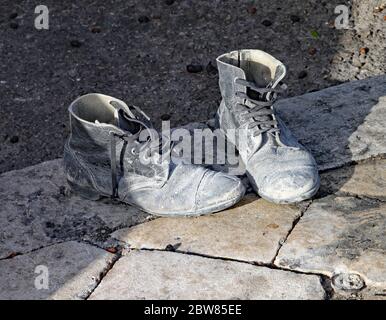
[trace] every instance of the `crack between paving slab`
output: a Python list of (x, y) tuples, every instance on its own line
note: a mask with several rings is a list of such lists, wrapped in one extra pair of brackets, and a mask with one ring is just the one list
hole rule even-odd
[(334, 293), (333, 289), (331, 285), (331, 281), (330, 277), (324, 274), (318, 273), (301, 271), (297, 270), (288, 269), (274, 265), (272, 262), (268, 263), (253, 261), (246, 261), (232, 258), (212, 256), (194, 252), (190, 252), (178, 250), (169, 250), (153, 248), (143, 248), (139, 249), (133, 249), (139, 251), (149, 251), (170, 252), (174, 252), (179, 254), (196, 256), (210, 259), (226, 261), (235, 262), (246, 264), (258, 267), (264, 267), (273, 270), (278, 270), (297, 274), (317, 276), (323, 289), (325, 293), (324, 300), (330, 300)]
[(338, 197), (350, 197), (355, 198), (359, 200), (363, 200), (369, 202), (377, 202), (386, 203), (386, 198), (384, 199), (380, 199), (375, 197), (371, 197), (354, 193), (347, 192), (343, 192), (339, 191), (335, 193), (330, 192), (330, 190), (327, 191), (329, 191), (328, 195), (334, 195)]
[(174, 252), (180, 254), (196, 256), (206, 258), (217, 260), (221, 260), (226, 261), (242, 263), (256, 266), (261, 267), (265, 267), (270, 269), (279, 270), (296, 273), (300, 274), (315, 275), (320, 276), (323, 274), (309, 272), (305, 272), (289, 269), (282, 268), (272, 264), (273, 263), (267, 263), (255, 261), (248, 261), (236, 259), (235, 258), (221, 257), (213, 256), (195, 252), (182, 251), (177, 249), (178, 250), (169, 250), (153, 248), (142, 248), (140, 249), (135, 249), (133, 250), (142, 251), (151, 251), (170, 252)]
[[(172, 250), (153, 248), (147, 248), (133, 249), (140, 251), (149, 251), (172, 252), (182, 254), (191, 255), (211, 259), (227, 261), (242, 263), (251, 265), (259, 267), (264, 267), (273, 270), (279, 270), (281, 271), (304, 275), (310, 275), (317, 276), (324, 291), (324, 299), (327, 300), (333, 299), (334, 291), (331, 284), (331, 280), (329, 276), (325, 274), (314, 272), (309, 272), (289, 269), (275, 265), (274, 263), (282, 247), (286, 242), (288, 238), (295, 228), (296, 226), (309, 208), (313, 201), (310, 201), (305, 207), (300, 209), (300, 215), (293, 222), (292, 226), (283, 240), (279, 242), (279, 246), (277, 250), (273, 259), (268, 263), (261, 262), (255, 261), (248, 261), (231, 258), (223, 257), (218, 257), (204, 254), (200, 253), (183, 251), (178, 249)], [(120, 242), (119, 240), (116, 241)]]
[(18, 256), (21, 256), (29, 254), (42, 249), (48, 248), (55, 245), (61, 244), (67, 242), (74, 241), (76, 240), (66, 240), (64, 241), (59, 241), (51, 244), (38, 247), (25, 252), (14, 252), (9, 255), (9, 256), (2, 258), (0, 258), (0, 261), (13, 259), (14, 258)]
[(379, 153), (381, 154), (369, 156), (368, 158), (356, 160), (351, 160), (347, 162), (339, 163), (335, 165), (332, 167), (323, 168), (323, 167), (318, 169), (319, 173), (324, 173), (352, 166), (368, 163), (372, 161), (381, 160), (385, 160), (386, 158), (386, 153)]
[[(268, 263), (253, 261), (254, 262), (247, 261), (224, 257), (218, 257), (197, 253), (178, 250), (174, 250), (175, 253), (197, 256), (211, 259), (235, 262), (247, 264), (259, 267), (264, 267), (273, 270), (279, 270), (287, 272), (291, 272), (296, 274), (311, 275), (319, 277), (320, 282), (325, 292), (325, 299), (331, 299), (333, 292), (331, 285), (326, 285), (331, 282), (330, 278), (324, 274), (310, 272), (306, 272), (279, 267), (273, 264), (273, 262)], [(71, 241), (75, 241), (79, 243), (84, 243), (105, 251), (109, 251), (93, 242), (82, 240), (66, 240), (39, 247), (26, 252), (18, 253), (11, 257), (0, 258), (0, 261), (5, 260), (9, 260), (15, 257), (25, 255), (43, 249)], [(119, 250), (117, 254), (113, 254), (113, 258), (106, 268), (101, 272), (95, 285), (87, 294), (83, 299), (88, 300), (91, 295), (97, 288), (105, 277), (113, 268), (115, 264), (122, 256), (122, 252)], [(304, 209), (299, 217), (294, 222), (294, 224), (286, 238), (287, 238), (292, 231), (311, 203)], [(171, 252), (171, 250), (158, 249), (154, 248), (143, 248), (138, 251), (152, 251)]]
[[(51, 244), (48, 245), (35, 248), (26, 252), (20, 253), (16, 253), (16, 254), (9, 257), (1, 258), (0, 261), (6, 260), (10, 260), (18, 256), (21, 256), (29, 254), (46, 248), (50, 248), (50, 247), (68, 242), (70, 242), (74, 241), (79, 243), (83, 243), (97, 248), (105, 251), (110, 252), (109, 251), (102, 247), (94, 243), (83, 240), (64, 240), (66, 241), (61, 241)], [(121, 251), (117, 251), (119, 252), (113, 255), (111, 262), (108, 263), (107, 267), (103, 270), (101, 271), (94, 287), (81, 299), (86, 300), (87, 300), (96, 289), (110, 270), (114, 267), (115, 263), (120, 259), (122, 255)]]
[(291, 233), (292, 233), (296, 226), (304, 215), (312, 203), (313, 202), (312, 200), (304, 207), (306, 208), (301, 209), (299, 217), (298, 217), (293, 221), (292, 226), (283, 240), (280, 240), (278, 244), (278, 247), (275, 254), (270, 263), (273, 265), (275, 265), (275, 261), (281, 249), (288, 239)]
[(83, 299), (84, 300), (88, 300), (89, 298), (92, 294), (98, 287), (104, 278), (113, 268), (115, 264), (122, 256), (121, 252), (114, 254), (114, 255), (111, 262), (109, 262), (109, 263), (105, 269), (101, 271), (94, 287), (94, 288), (91, 289)]

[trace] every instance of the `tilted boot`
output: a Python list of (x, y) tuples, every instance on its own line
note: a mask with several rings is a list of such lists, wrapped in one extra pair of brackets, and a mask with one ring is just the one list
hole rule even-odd
[[(67, 179), (69, 184), (74, 191), (84, 197), (95, 200), (103, 196), (112, 196), (126, 203), (134, 205), (147, 212), (158, 215), (199, 215), (219, 211), (231, 206), (241, 199), (246, 190), (239, 179), (222, 173), (218, 173), (202, 167), (188, 164), (175, 165), (168, 160), (161, 159), (158, 144), (154, 154), (154, 146), (151, 142), (154, 137), (148, 117), (138, 107), (129, 107), (122, 101), (102, 94), (89, 94), (76, 99), (69, 108), (71, 127), (71, 133), (64, 150), (64, 162)], [(147, 141), (141, 142), (139, 138), (144, 132), (149, 133)], [(155, 161), (149, 163), (151, 157), (156, 157)]]
[[(222, 100), (216, 116), (219, 127), (237, 147), (241, 158), (246, 168), (247, 175), (255, 191), (262, 197), (270, 201), (278, 203), (289, 203), (298, 202), (312, 197), (317, 191), (319, 187), (319, 177), (316, 163), (311, 154), (300, 145), (274, 111), (273, 104), (280, 90), (279, 84), (286, 74), (286, 68), (282, 63), (270, 55), (260, 50), (240, 50), (224, 54), (216, 58), (219, 72), (219, 84), (222, 96)], [(239, 133), (239, 138), (234, 134), (229, 132)]]

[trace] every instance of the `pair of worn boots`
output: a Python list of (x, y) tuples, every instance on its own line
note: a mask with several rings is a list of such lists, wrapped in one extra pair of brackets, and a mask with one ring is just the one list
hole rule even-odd
[[(154, 143), (154, 132), (150, 120), (138, 107), (129, 106), (122, 101), (102, 94), (88, 94), (75, 100), (69, 107), (71, 127), (71, 133), (64, 150), (64, 158), (65, 170), (68, 182), (73, 191), (89, 199), (98, 199), (105, 196), (111, 196), (155, 215), (200, 215), (223, 210), (237, 203), (244, 196), (245, 188), (239, 178), (222, 172), (216, 172), (198, 165), (190, 164), (176, 164), (163, 154), (171, 152), (170, 144)], [(274, 112), (273, 105), (281, 88), (281, 80), (285, 77), (286, 69), (284, 65), (269, 54), (259, 50), (238, 50), (219, 56), (217, 60), (222, 101), (216, 116), (219, 127), (237, 148), (252, 186), (261, 197), (276, 203), (293, 203), (307, 199), (314, 195), (319, 187), (319, 178), (316, 164), (312, 156), (297, 141)], [(244, 131), (243, 135), (228, 134)], [(145, 132), (147, 139), (139, 139)]]

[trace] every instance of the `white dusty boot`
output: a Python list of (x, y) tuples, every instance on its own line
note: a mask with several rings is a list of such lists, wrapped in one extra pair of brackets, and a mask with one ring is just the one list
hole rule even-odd
[[(275, 113), (273, 105), (279, 91), (279, 84), (286, 74), (286, 68), (282, 63), (270, 55), (260, 50), (240, 50), (224, 54), (216, 58), (219, 72), (219, 84), (222, 96), (222, 100), (216, 116), (219, 127), (236, 146), (245, 165), (247, 175), (254, 189), (261, 197), (276, 203), (294, 203), (310, 198), (316, 193), (319, 187), (319, 177), (316, 162), (310, 153), (294, 138), (281, 120)], [(240, 134), (233, 139), (235, 131)]]
[[(88, 94), (77, 99), (69, 106), (71, 126), (71, 134), (65, 146), (64, 155), (65, 171), (69, 184), (75, 192), (87, 198), (96, 200), (102, 196), (111, 196), (124, 202), (138, 207), (147, 212), (158, 215), (198, 215), (210, 213), (225, 209), (235, 204), (243, 197), (245, 189), (241, 182), (238, 178), (222, 173), (215, 172), (196, 165), (174, 164), (160, 157), (158, 145), (155, 153), (154, 146), (151, 142), (153, 136), (149, 119), (139, 108), (127, 106), (124, 102), (109, 96), (98, 94)], [(138, 138), (143, 132), (148, 133), (149, 140), (142, 141)], [(151, 157), (158, 158), (149, 163)]]

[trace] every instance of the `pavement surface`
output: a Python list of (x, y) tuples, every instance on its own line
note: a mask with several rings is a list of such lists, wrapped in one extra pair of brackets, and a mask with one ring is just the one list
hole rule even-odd
[[(49, 30), (38, 30), (34, 28), (36, 0), (18, 1), (0, 0), (0, 98), (0, 172), (18, 169), (62, 156), (63, 145), (68, 133), (67, 107), (72, 100), (85, 93), (96, 92), (112, 95), (142, 107), (153, 119), (157, 128), (161, 120), (171, 118), (172, 126), (182, 125), (194, 121), (204, 121), (213, 117), (220, 99), (215, 61), (217, 56), (227, 51), (244, 48), (255, 48), (265, 50), (284, 62), (288, 67), (288, 96), (294, 96), (332, 86), (340, 83), (386, 73), (385, 49), (386, 43), (386, 10), (374, 9), (383, 3), (377, 0), (282, 1), (276, 0), (207, 1), (175, 0), (126, 0), (42, 1), (49, 8)], [(348, 29), (338, 30), (334, 27), (335, 7), (344, 3), (349, 7), (350, 17)]]
[[(95, 201), (82, 200), (67, 188), (61, 158), (0, 175), (0, 270), (4, 271), (0, 280), (0, 299), (316, 299), (386, 299), (386, 138), (386, 75), (348, 83), (281, 101), (277, 109), (289, 127), (315, 156), (321, 171), (321, 189), (313, 199), (294, 205), (278, 205), (267, 202), (249, 191), (242, 201), (232, 208), (212, 215), (190, 218), (156, 218), (129, 206), (106, 199)], [(210, 126), (210, 122), (188, 124), (190, 128)]]

